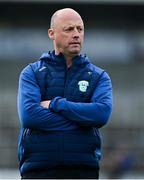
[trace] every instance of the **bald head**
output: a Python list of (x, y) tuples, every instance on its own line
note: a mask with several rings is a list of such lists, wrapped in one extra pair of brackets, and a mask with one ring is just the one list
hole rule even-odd
[(59, 10), (54, 13), (51, 19), (51, 26), (49, 30), (48, 28), (48, 35), (51, 40), (53, 40), (54, 47), (55, 51), (56, 54), (63, 53), (66, 59), (70, 59), (76, 55), (78, 55), (79, 54), (82, 47), (84, 36), (84, 26), (83, 21), (80, 15), (74, 10), (70, 8), (65, 8)]
[(50, 28), (55, 28), (59, 22), (60, 19), (66, 17), (64, 18), (76, 17), (81, 20), (82, 24), (83, 22), (83, 21), (81, 17), (78, 12), (77, 13), (74, 9), (70, 8), (66, 8), (58, 10), (52, 15), (51, 19)]

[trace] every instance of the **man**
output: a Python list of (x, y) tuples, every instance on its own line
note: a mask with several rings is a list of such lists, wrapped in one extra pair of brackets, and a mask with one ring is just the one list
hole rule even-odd
[(19, 151), (20, 171), (22, 179), (29, 178), (46, 178), (57, 179), (61, 178), (84, 179), (97, 179), (99, 176), (99, 162), (101, 155), (101, 142), (99, 132), (99, 128), (106, 124), (110, 116), (112, 109), (112, 87), (110, 78), (107, 73), (103, 70), (90, 63), (88, 57), (79, 53), (82, 47), (84, 35), (84, 25), (81, 16), (74, 10), (70, 8), (65, 8), (55, 12), (51, 19), (51, 25), (48, 34), (54, 45), (54, 51), (42, 55), (40, 59), (24, 68), (20, 75), (18, 95), (18, 110), (21, 126), (19, 141)]

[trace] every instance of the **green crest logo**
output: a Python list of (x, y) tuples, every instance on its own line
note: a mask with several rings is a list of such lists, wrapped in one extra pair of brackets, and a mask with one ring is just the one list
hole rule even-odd
[(85, 80), (80, 81), (78, 83), (80, 92), (81, 91), (82, 92), (86, 92), (88, 85), (89, 87), (89, 82)]

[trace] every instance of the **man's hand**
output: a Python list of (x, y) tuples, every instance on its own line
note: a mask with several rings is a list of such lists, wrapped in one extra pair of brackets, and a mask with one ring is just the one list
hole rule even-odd
[(42, 101), (40, 104), (41, 106), (48, 109), (49, 107), (49, 103), (50, 105), (51, 100), (45, 100), (47, 101)]

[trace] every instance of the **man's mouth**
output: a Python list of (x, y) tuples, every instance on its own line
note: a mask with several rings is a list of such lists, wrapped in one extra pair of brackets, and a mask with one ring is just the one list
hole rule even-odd
[(68, 43), (71, 45), (80, 45), (80, 42), (70, 42), (72, 43)]

